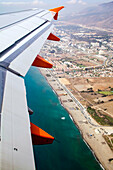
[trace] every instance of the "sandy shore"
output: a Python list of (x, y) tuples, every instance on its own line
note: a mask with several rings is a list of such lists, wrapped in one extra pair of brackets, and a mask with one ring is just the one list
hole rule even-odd
[[(48, 82), (51, 86), (55, 92), (58, 96), (63, 106), (68, 112), (76, 125), (79, 129), (83, 137), (83, 138), (90, 148), (94, 153), (94, 154), (97, 159), (101, 164), (104, 169), (109, 170), (113, 170), (113, 161), (109, 162), (109, 158), (113, 158), (113, 153), (111, 150), (103, 137), (103, 135), (106, 129), (107, 129), (108, 132), (113, 132), (113, 127), (99, 127), (98, 124), (93, 120), (92, 120), (95, 125), (97, 125), (97, 126), (90, 124), (84, 116), (84, 115), (80, 110), (77, 104), (73, 101), (71, 97), (63, 87), (61, 83), (56, 79), (54, 77), (51, 73), (52, 73), (51, 71), (44, 69), (40, 69), (41, 73), (45, 76)], [(47, 74), (50, 75), (52, 76), (47, 76)]]

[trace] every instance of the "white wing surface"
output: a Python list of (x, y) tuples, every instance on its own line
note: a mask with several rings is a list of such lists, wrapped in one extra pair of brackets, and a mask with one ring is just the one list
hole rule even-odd
[(0, 153), (0, 169), (10, 170), (15, 169), (15, 170), (19, 169), (28, 170), (35, 169), (34, 160), (33, 154), (31, 137), (30, 128), (29, 116), (27, 108), (26, 95), (25, 91), (24, 80), (18, 76), (10, 72), (7, 72), (6, 75), (4, 92), (2, 108), (1, 117), (1, 132)]

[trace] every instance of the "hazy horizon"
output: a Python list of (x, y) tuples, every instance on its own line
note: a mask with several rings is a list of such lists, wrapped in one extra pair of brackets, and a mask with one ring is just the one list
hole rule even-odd
[(88, 7), (98, 5), (104, 3), (112, 2), (112, 0), (91, 0), (93, 1), (89, 0), (59, 0), (61, 1), (57, 0), (56, 1), (48, 0), (50, 1), (44, 0), (26, 0), (22, 1), (16, 0), (4, 0), (6, 1), (0, 0), (0, 10), (2, 14), (2, 12), (11, 11), (16, 11), (22, 9), (35, 8), (39, 8), (48, 9), (53, 8), (55, 7), (64, 5), (65, 9), (62, 12), (62, 14), (67, 14), (75, 12), (78, 12)]

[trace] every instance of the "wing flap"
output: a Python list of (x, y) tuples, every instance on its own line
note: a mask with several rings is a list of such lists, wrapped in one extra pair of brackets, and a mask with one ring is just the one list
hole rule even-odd
[(25, 90), (24, 79), (13, 74), (7, 71), (6, 76), (3, 103), (1, 115), (1, 129), (0, 156), (2, 158), (0, 161), (0, 169), (24, 169), (22, 170), (27, 169), (32, 170), (30, 169), (35, 169), (34, 162), (32, 147), (32, 141), (31, 139), (30, 124), (27, 103), (26, 98), (26, 94)]
[(37, 28), (45, 22), (46, 21), (42, 19), (37, 17), (32, 17), (34, 18), (30, 18), (25, 21), (22, 21), (22, 22), (15, 25), (6, 29), (1, 31), (0, 34), (1, 43), (4, 45), (0, 46), (0, 52), (1, 52), (6, 49), (12, 45), (17, 41), (21, 39), (21, 38), (25, 36), (35, 29)]
[(4, 51), (6, 49), (12, 45), (18, 40), (23, 37), (30, 32), (29, 31), (29, 30), (26, 29), (16, 25), (17, 26), (14, 26), (10, 28), (7, 30), (7, 29), (3, 31), (0, 32), (1, 45), (0, 46), (0, 52)]
[(27, 30), (29, 30), (29, 32), (33, 31), (34, 29), (38, 27), (46, 21), (42, 19), (37, 17), (33, 17), (31, 18), (30, 18), (25, 21), (18, 24), (18, 26), (19, 26)]
[[(32, 64), (37, 55), (38, 53), (39, 55), (40, 50), (42, 47), (47, 38), (51, 31), (52, 31), (53, 27), (51, 24), (47, 23), (47, 24), (43, 26), (43, 30), (42, 27), (39, 31), (39, 29), (34, 33), (32, 34), (34, 35), (29, 38), (29, 42), (28, 40), (26, 40), (28, 43), (29, 45), (32, 40), (35, 42), (33, 43), (29, 46), (29, 49), (27, 45), (26, 44), (26, 48), (20, 53), (18, 57), (17, 58), (17, 54), (13, 59), (9, 61), (10, 63), (9, 68), (13, 69), (14, 70), (24, 76), (25, 76), (25, 75)], [(21, 46), (19, 51), (23, 49), (23, 45)], [(8, 58), (7, 57), (6, 62), (8, 62)], [(37, 37), (35, 41), (35, 36)]]

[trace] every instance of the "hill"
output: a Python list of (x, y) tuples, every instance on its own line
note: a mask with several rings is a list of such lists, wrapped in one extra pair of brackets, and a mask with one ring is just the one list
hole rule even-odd
[(113, 0), (112, 2), (101, 4), (97, 6), (89, 8), (88, 8), (84, 10), (78, 14), (74, 14), (74, 15), (67, 18), (66, 16), (66, 20), (70, 21), (72, 23), (80, 24), (88, 26), (94, 26), (104, 28), (109, 28), (113, 29)]

